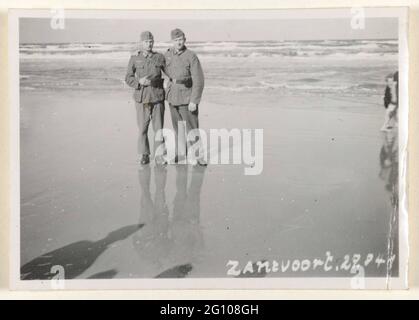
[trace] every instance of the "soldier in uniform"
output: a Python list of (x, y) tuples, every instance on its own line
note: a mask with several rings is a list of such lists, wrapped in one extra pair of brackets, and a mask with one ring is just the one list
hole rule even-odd
[[(166, 62), (166, 67), (164, 71), (169, 78), (166, 90), (166, 99), (169, 103), (173, 127), (175, 131), (176, 141), (176, 154), (175, 163), (179, 158), (178, 134), (180, 133), (179, 122), (186, 122), (186, 133), (199, 128), (198, 115), (198, 108), (204, 87), (204, 74), (199, 60), (196, 54), (192, 51), (186, 48), (185, 44), (186, 40), (185, 35), (182, 30), (178, 29), (171, 30), (171, 38), (173, 42), (173, 47), (167, 50), (165, 54)], [(197, 164), (206, 165), (204, 160), (200, 159)]]
[(162, 71), (165, 69), (165, 59), (164, 55), (153, 51), (154, 39), (152, 33), (148, 31), (143, 31), (141, 35), (142, 50), (130, 57), (125, 81), (129, 86), (135, 89), (134, 93), (134, 97), (137, 114), (137, 120), (139, 129), (138, 146), (139, 160), (142, 165), (147, 165), (150, 161), (150, 151), (148, 135), (148, 130), (150, 122), (152, 122), (154, 133), (158, 135), (155, 138), (154, 148), (155, 160), (157, 164), (166, 164), (163, 155), (156, 155), (156, 150), (160, 149), (159, 146), (164, 145), (164, 140), (160, 129), (163, 129), (164, 121), (164, 113), (165, 109), (164, 104), (165, 95), (163, 85)]

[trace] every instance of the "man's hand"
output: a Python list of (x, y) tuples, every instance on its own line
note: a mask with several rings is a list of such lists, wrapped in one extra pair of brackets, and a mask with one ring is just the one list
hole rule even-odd
[(188, 110), (191, 112), (192, 112), (196, 111), (197, 107), (197, 104), (190, 102), (188, 106)]
[(144, 77), (139, 79), (139, 84), (142, 86), (148, 86), (152, 83), (151, 82), (147, 77)]

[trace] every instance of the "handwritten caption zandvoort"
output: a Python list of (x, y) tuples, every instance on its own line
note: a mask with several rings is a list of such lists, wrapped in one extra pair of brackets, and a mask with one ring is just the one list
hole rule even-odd
[(226, 265), (227, 267), (227, 275), (234, 277), (247, 274), (264, 273), (268, 274), (273, 273), (285, 273), (289, 272), (293, 273), (315, 271), (331, 272), (336, 271), (343, 271), (349, 274), (359, 274), (367, 267), (385, 268), (388, 270), (392, 270), (396, 255), (370, 253), (365, 255), (357, 254), (348, 254), (339, 260), (328, 250), (324, 257), (320, 257), (311, 259), (281, 259), (269, 261), (265, 260), (257, 261), (249, 261), (242, 263), (236, 260), (229, 260)]

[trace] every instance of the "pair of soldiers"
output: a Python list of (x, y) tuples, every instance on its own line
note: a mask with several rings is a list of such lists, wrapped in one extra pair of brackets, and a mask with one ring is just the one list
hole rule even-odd
[[(204, 87), (204, 77), (202, 68), (197, 55), (185, 46), (186, 39), (183, 30), (175, 29), (170, 32), (173, 45), (164, 55), (153, 51), (154, 38), (151, 32), (145, 31), (141, 33), (142, 50), (135, 55), (131, 56), (125, 80), (128, 85), (135, 89), (134, 94), (139, 129), (138, 150), (141, 165), (147, 165), (150, 161), (150, 150), (148, 136), (148, 129), (151, 121), (155, 135), (154, 154), (163, 145), (164, 149), (164, 138), (161, 130), (164, 126), (165, 100), (169, 103), (172, 121), (175, 132), (175, 163), (179, 160), (178, 136), (182, 128), (181, 124), (186, 123), (186, 133), (199, 128), (198, 115), (198, 108)], [(163, 155), (156, 155), (155, 160), (157, 164), (168, 164)], [(207, 165), (202, 159), (195, 164)], [(165, 80), (162, 74), (166, 75)]]

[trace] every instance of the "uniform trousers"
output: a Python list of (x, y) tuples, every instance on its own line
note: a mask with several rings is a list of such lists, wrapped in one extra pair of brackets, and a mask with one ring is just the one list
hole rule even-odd
[(182, 122), (186, 124), (186, 135), (192, 130), (199, 128), (198, 112), (198, 108), (193, 112), (189, 111), (188, 105), (177, 105), (177, 106), (170, 104), (170, 108), (171, 116), (173, 127), (175, 131), (175, 152), (177, 156), (186, 155), (187, 151), (187, 145), (195, 142), (199, 140), (199, 136), (195, 137), (195, 141), (187, 141), (188, 143), (183, 146), (178, 145), (179, 140), (178, 136), (184, 132), (179, 132), (180, 128), (179, 127), (179, 122)]
[[(164, 113), (165, 111), (164, 102), (150, 103), (142, 103), (136, 102), (137, 120), (139, 131), (137, 147), (139, 155), (150, 155), (150, 149), (148, 135), (148, 131), (150, 122), (152, 122), (152, 125), (155, 136), (154, 143), (154, 154), (160, 145), (164, 144), (164, 139), (161, 131), (159, 130), (163, 129), (164, 121)], [(159, 134), (156, 136), (157, 132)]]

